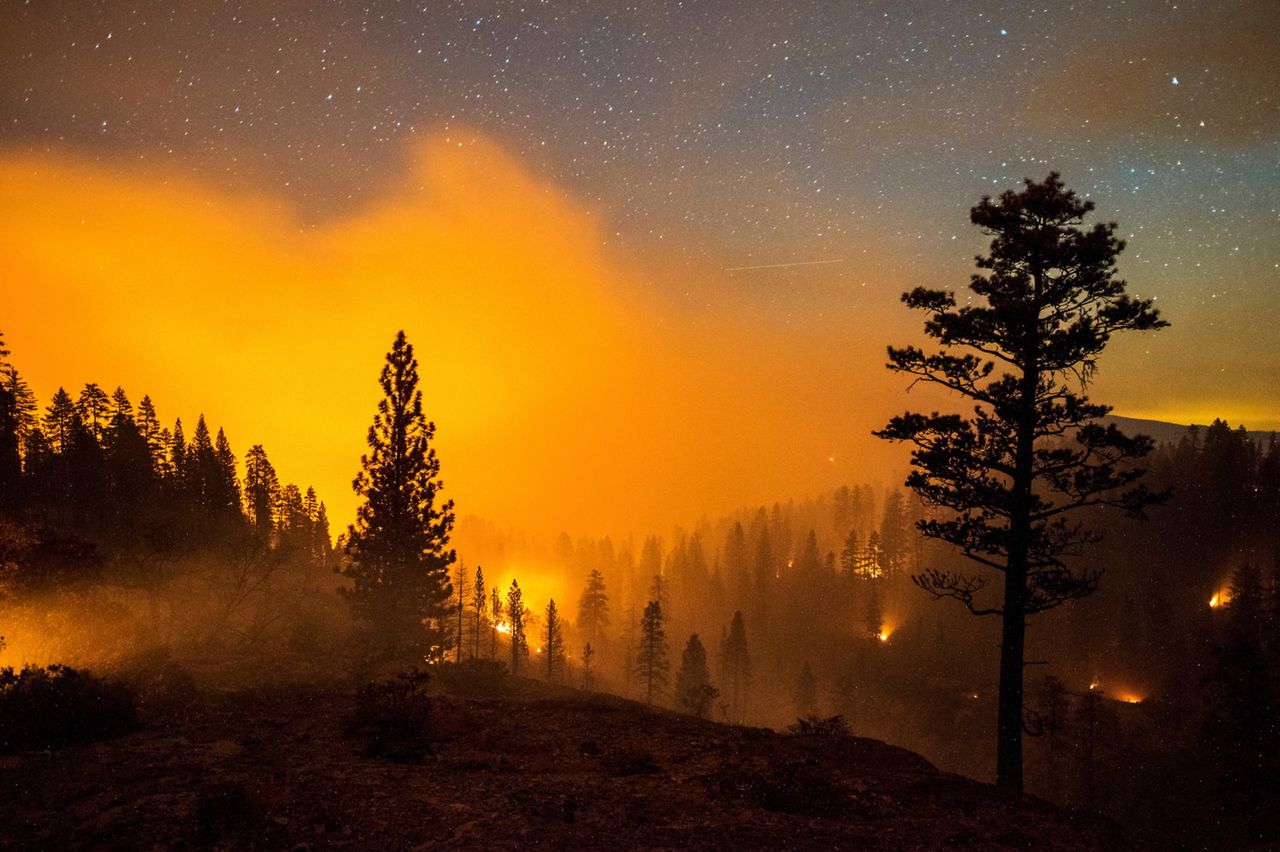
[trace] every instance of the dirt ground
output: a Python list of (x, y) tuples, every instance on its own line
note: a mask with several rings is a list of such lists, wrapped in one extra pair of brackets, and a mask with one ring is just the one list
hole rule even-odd
[(1073, 813), (936, 770), (920, 756), (876, 741), (849, 737), (802, 737), (712, 723), (605, 696), (553, 691), (526, 682), (510, 696), (482, 699), (435, 697), (428, 753), (407, 762), (366, 755), (366, 744), (347, 735), (345, 723), (355, 704), (354, 689), (293, 687), (202, 695), (185, 712), (110, 741), (52, 751), (0, 757), (0, 844), (6, 848), (438, 849), (1037, 849), (1135, 849), (1111, 823)]

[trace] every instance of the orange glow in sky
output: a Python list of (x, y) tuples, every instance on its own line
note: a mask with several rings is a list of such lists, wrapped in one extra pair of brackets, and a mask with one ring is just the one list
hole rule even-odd
[(181, 177), (93, 165), (68, 157), (11, 154), (0, 158), (0, 276), (6, 290), (3, 331), (43, 406), (59, 384), (75, 392), (87, 381), (152, 396), (165, 423), (180, 415), (189, 429), (200, 412), (225, 429), (238, 456), (260, 441), (285, 480), (316, 485), (339, 532), (355, 510), (350, 487), (376, 400), (380, 359), (401, 326), (418, 349), (427, 414), (436, 420), (446, 490), (460, 510), (533, 530), (611, 531), (656, 528), (702, 513), (824, 488), (885, 470), (884, 453), (867, 435), (897, 390), (881, 368), (879, 335), (857, 347), (846, 330), (830, 337), (767, 323), (729, 304), (711, 324), (655, 297), (639, 265), (610, 255), (600, 220), (482, 138), (437, 137), (421, 149), (416, 170), (395, 193), (354, 215), (314, 227), (302, 226), (285, 203), (265, 195), (225, 193)]
[[(314, 486), (329, 506), (335, 534), (352, 518), (355, 501), (350, 488), (374, 406), (381, 358), (400, 327), (417, 347), (427, 412), (436, 422), (446, 490), (462, 515), (478, 514), (502, 525), (541, 533), (656, 531), (745, 505), (803, 496), (847, 482), (897, 480), (906, 451), (876, 442), (868, 433), (906, 406), (950, 405), (918, 387), (908, 399), (903, 384), (883, 369), (884, 345), (912, 340), (919, 323), (897, 300), (903, 289), (920, 282), (962, 287), (970, 270), (958, 267), (947, 280), (913, 281), (870, 248), (843, 263), (744, 273), (661, 246), (615, 245), (607, 217), (535, 175), (484, 136), (455, 132), (424, 141), (398, 188), (353, 213), (314, 222), (265, 190), (219, 188), (153, 166), (109, 165), (66, 154), (0, 154), (0, 279), (8, 344), (43, 405), (60, 384), (75, 393), (87, 380), (152, 396), (166, 425), (180, 415), (189, 430), (200, 412), (226, 431), (238, 456), (262, 442), (284, 480)], [(1103, 369), (1101, 399), (1147, 384), (1139, 371)], [(1118, 343), (1116, 361), (1132, 359)]]

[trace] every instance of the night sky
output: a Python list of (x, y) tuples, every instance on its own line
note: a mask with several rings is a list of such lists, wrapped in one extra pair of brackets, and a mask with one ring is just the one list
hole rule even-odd
[[(20, 173), (51, 160), (171, 185), (186, 179), (221, 196), (253, 196), (304, 232), (356, 217), (418, 179), (412, 165), (427, 140), (491, 144), (598, 223), (591, 236), (661, 309), (657, 323), (702, 329), (728, 315), (799, 337), (863, 341), (877, 371), (887, 316), (894, 329), (910, 327), (893, 300), (904, 284), (963, 285), (982, 239), (967, 222), (967, 209), (981, 196), (1057, 169), (1129, 238), (1120, 269), (1142, 295), (1155, 295), (1174, 327), (1157, 337), (1117, 346), (1116, 367), (1100, 384), (1123, 413), (1189, 421), (1220, 415), (1263, 428), (1280, 426), (1280, 30), (1280, 4), (1257, 2), (871, 2), (221, 3), (0, 3), (0, 150)], [(41, 333), (33, 298), (10, 332), (14, 346)], [(11, 255), (16, 230), (0, 231)]]

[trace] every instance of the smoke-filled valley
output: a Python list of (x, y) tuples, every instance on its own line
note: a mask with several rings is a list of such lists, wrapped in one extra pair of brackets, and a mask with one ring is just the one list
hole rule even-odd
[(0, 849), (1266, 849), (1280, 847), (1280, 465), (1277, 40), (1275, 0), (1029, 4), (859, 0), (683, 2), (197, 3), (9, 4), (0, 13), (0, 782)]

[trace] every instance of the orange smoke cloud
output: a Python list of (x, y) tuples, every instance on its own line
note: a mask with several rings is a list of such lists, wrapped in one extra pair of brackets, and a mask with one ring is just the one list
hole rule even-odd
[[(201, 411), (227, 431), (238, 454), (261, 441), (286, 480), (316, 485), (340, 529), (355, 508), (349, 486), (378, 393), (375, 376), (395, 330), (403, 326), (418, 349), (427, 410), (436, 422), (447, 490), (461, 511), (536, 530), (626, 531), (657, 527), (749, 502), (797, 496), (869, 473), (870, 430), (896, 402), (900, 388), (881, 371), (883, 332), (864, 340), (848, 327), (822, 337), (727, 306), (694, 324), (645, 288), (639, 272), (610, 252), (601, 220), (481, 137), (432, 137), (398, 192), (320, 227), (304, 227), (284, 201), (257, 193), (232, 194), (180, 177), (91, 164), (66, 156), (11, 154), (0, 159), (0, 275), (5, 292), (3, 326), (17, 362), (44, 401), (58, 385), (123, 384), (135, 400), (150, 392), (164, 419), (191, 421)], [(866, 309), (875, 317), (897, 312), (898, 283), (886, 283)]]

